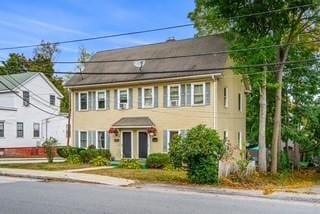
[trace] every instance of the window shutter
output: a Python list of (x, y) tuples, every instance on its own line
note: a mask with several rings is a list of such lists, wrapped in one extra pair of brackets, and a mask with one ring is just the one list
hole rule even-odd
[(154, 107), (157, 108), (159, 104), (158, 103), (158, 87), (154, 87)]
[(105, 146), (106, 144), (106, 149), (110, 150), (110, 136), (108, 132), (106, 132), (106, 139)]
[(167, 138), (168, 134), (168, 132), (169, 131), (165, 130), (163, 132), (163, 152), (168, 152), (168, 136)]
[(74, 147), (80, 147), (79, 144), (79, 131), (74, 131), (73, 142)]
[(94, 90), (92, 93), (92, 101), (91, 99), (92, 103), (92, 110), (96, 110), (96, 93)]
[(94, 145), (97, 146), (96, 137), (96, 131), (92, 131), (92, 143), (90, 143)]
[(206, 82), (208, 83), (205, 83), (205, 104), (208, 105), (210, 104), (210, 100), (211, 92), (210, 82)]
[(88, 92), (88, 109), (89, 111), (93, 110), (92, 101), (93, 97), (92, 99), (92, 92)]
[(106, 92), (106, 109), (109, 110), (110, 108), (110, 93), (108, 89)]
[(92, 137), (92, 131), (88, 131), (87, 134), (88, 134), (88, 138), (87, 147), (91, 145), (93, 140)]
[(138, 88), (138, 108), (142, 108), (142, 89), (140, 88)]
[(168, 94), (168, 90), (167, 86), (163, 86), (163, 107), (167, 107), (168, 105), (168, 97), (167, 99)]
[(133, 90), (131, 87), (129, 90), (129, 108), (130, 110), (133, 106)]
[(185, 106), (185, 99), (186, 101), (185, 96), (186, 98), (185, 93), (185, 86), (183, 83), (181, 86), (181, 94), (180, 92), (181, 96), (180, 98), (181, 106)]
[(114, 90), (114, 108), (115, 110), (118, 109), (118, 90)]
[(79, 93), (75, 93), (75, 110), (78, 111), (79, 111)]
[(191, 106), (191, 84), (187, 84), (186, 87), (186, 106)]

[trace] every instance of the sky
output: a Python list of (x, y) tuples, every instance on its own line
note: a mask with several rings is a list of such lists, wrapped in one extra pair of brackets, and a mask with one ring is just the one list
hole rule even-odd
[[(56, 0), (52, 1), (34, 0), (2, 0), (0, 10), (0, 48), (41, 43), (42, 40), (50, 42), (69, 40), (113, 34), (122, 33), (169, 26), (191, 23), (187, 16), (194, 8), (194, 0), (162, 0), (158, 1), (154, 0)], [(79, 48), (84, 47), (91, 53), (103, 50), (134, 46), (165, 41), (170, 37), (177, 39), (192, 38), (196, 31), (191, 27), (186, 28), (174, 29), (165, 31), (97, 40), (71, 44), (62, 44), (58, 46), (60, 53), (56, 56), (56, 60), (65, 61), (76, 61), (79, 55)], [(0, 59), (3, 60), (7, 58), (9, 53), (15, 52), (24, 54), (31, 58), (33, 51), (32, 49), (25, 49), (5, 51), (0, 51)], [(61, 65), (55, 65), (56, 71), (71, 71), (75, 69), (75, 64)]]

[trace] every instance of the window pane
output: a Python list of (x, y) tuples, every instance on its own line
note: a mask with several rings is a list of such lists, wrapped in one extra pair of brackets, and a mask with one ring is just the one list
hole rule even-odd
[(28, 91), (23, 91), (23, 105), (25, 106), (29, 106), (30, 100), (30, 96)]
[(169, 95), (170, 101), (169, 105), (171, 106), (175, 106), (179, 105), (179, 99), (180, 101), (179, 94), (179, 86), (172, 86), (174, 87), (170, 87), (170, 93)]
[(179, 135), (179, 132), (177, 131), (170, 131), (169, 136), (170, 143), (171, 141), (172, 140), (174, 136)]
[(4, 137), (4, 122), (0, 122), (0, 137)]
[(151, 107), (152, 105), (153, 97), (152, 93), (152, 89), (150, 88), (148, 89), (144, 89), (144, 106), (148, 106)]
[(203, 84), (198, 84), (200, 85), (194, 85), (193, 90), (193, 104), (202, 104), (204, 103)]
[(87, 94), (85, 93), (81, 93), (80, 96), (80, 107), (82, 110), (86, 110), (87, 108)]
[(40, 124), (38, 123), (34, 123), (33, 128), (34, 128), (33, 135), (35, 137), (40, 137)]
[(50, 95), (50, 103), (51, 105), (55, 105), (55, 96), (54, 95)]
[(17, 125), (17, 137), (23, 137), (23, 123), (22, 122), (18, 122)]
[(87, 132), (80, 132), (80, 147), (84, 148), (87, 147)]
[(120, 90), (120, 103), (127, 103), (127, 90)]
[(98, 108), (100, 109), (104, 109), (105, 107), (105, 93), (103, 92), (98, 92)]
[(105, 148), (105, 132), (98, 132), (98, 148)]

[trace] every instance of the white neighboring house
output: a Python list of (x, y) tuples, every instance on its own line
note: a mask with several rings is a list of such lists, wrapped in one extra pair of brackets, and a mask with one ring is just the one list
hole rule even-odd
[(14, 151), (18, 157), (20, 153), (27, 157), (26, 153), (34, 148), (38, 147), (48, 138), (52, 137), (56, 138), (61, 146), (67, 144), (67, 130), (68, 118), (66, 114), (60, 113), (60, 102), (63, 96), (53, 84), (48, 79), (44, 74), (35, 72), (27, 72), (19, 74), (5, 75), (0, 76), (0, 156), (8, 154), (12, 157)]

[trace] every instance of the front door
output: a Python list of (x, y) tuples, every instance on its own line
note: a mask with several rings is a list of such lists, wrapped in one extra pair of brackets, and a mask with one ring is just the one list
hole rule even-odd
[(122, 132), (122, 150), (123, 158), (132, 158), (132, 137), (131, 132)]
[(139, 138), (138, 136), (139, 142), (139, 158), (147, 158), (148, 154), (148, 136), (146, 132), (139, 132)]

